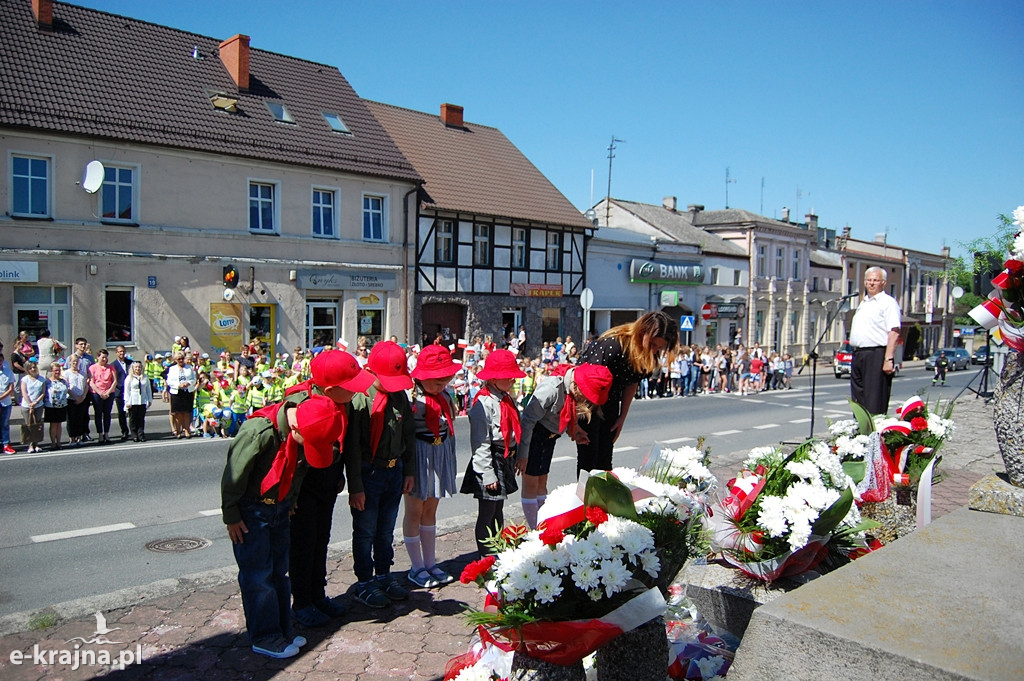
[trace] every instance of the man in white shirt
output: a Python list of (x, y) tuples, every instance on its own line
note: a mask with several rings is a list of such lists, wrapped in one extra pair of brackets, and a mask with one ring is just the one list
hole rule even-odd
[(850, 336), (850, 342), (854, 349), (851, 371), (851, 398), (874, 415), (887, 413), (891, 390), (892, 379), (895, 372), (895, 353), (900, 335), (901, 314), (898, 302), (885, 292), (886, 282), (886, 271), (879, 267), (872, 267), (866, 270), (864, 283), (867, 294), (861, 301), (853, 318)]

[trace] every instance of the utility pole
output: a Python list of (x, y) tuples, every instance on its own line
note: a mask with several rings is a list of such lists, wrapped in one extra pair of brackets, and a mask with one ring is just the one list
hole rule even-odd
[(614, 150), (616, 149), (615, 142), (624, 143), (625, 141), (617, 138), (612, 134), (610, 146), (608, 148), (609, 169), (608, 174), (608, 186), (606, 198), (606, 220), (605, 225), (608, 226), (610, 217), (610, 197), (612, 174), (612, 161), (614, 157)]

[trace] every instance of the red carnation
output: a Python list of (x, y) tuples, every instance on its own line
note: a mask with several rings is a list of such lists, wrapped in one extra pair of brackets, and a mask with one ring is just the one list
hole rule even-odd
[(564, 539), (564, 532), (553, 528), (547, 528), (540, 535), (540, 540), (546, 545), (552, 546), (556, 545)]
[(464, 584), (468, 584), (475, 581), (485, 575), (490, 571), (496, 560), (496, 556), (490, 555), (471, 563), (465, 567), (460, 577), (460, 581)]
[(596, 526), (608, 521), (608, 516), (607, 512), (599, 507), (592, 506), (587, 508), (585, 513), (586, 519)]
[(916, 431), (926, 431), (928, 428), (928, 424), (926, 418), (922, 417), (916, 417), (911, 420), (911, 428)]

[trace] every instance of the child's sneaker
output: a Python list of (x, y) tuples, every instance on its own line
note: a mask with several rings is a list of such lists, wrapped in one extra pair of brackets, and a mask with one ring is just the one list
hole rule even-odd
[(314, 602), (314, 605), (319, 611), (332, 618), (339, 618), (344, 616), (347, 612), (347, 607), (339, 598), (332, 598), (324, 597)]
[(390, 603), (389, 597), (381, 590), (381, 586), (376, 579), (365, 583), (360, 582), (355, 585), (355, 591), (354, 596), (355, 600), (371, 608), (379, 609), (387, 607)]
[(376, 579), (379, 588), (388, 599), (395, 601), (402, 601), (408, 599), (409, 593), (405, 588), (398, 584), (391, 574), (385, 575), (378, 575)]

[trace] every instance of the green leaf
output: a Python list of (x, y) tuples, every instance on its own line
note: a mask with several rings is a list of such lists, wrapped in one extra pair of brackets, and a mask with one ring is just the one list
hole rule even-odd
[(636, 521), (639, 520), (631, 493), (628, 487), (608, 472), (603, 472), (593, 475), (588, 479), (584, 495), (584, 505), (589, 506), (597, 506), (610, 514)]
[(866, 408), (850, 399), (847, 399), (853, 412), (854, 416), (858, 423), (859, 429), (861, 435), (867, 435), (874, 432), (874, 421), (871, 415)]
[(866, 473), (866, 463), (863, 459), (859, 461), (848, 461), (841, 463), (845, 473), (850, 476), (855, 483), (859, 483), (863, 480)]
[(840, 498), (829, 507), (822, 512), (812, 528), (812, 533), (816, 535), (823, 536), (829, 534), (839, 525), (849, 512), (854, 500), (853, 491), (849, 488), (845, 489)]

